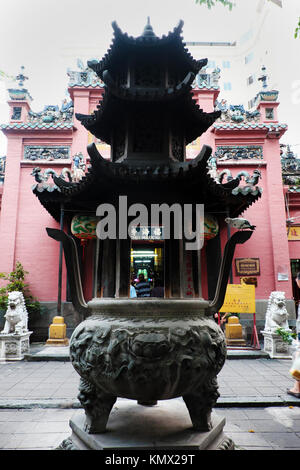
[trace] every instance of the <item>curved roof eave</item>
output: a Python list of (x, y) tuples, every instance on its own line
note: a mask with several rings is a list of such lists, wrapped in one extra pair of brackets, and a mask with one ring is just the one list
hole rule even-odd
[(184, 23), (181, 19), (178, 24), (166, 37), (164, 34), (161, 38), (154, 35), (152, 36), (146, 36), (142, 35), (135, 38), (122, 31), (119, 27), (116, 22), (112, 22), (112, 26), (114, 30), (114, 37), (111, 45), (101, 60), (97, 62), (93, 60), (87, 62), (88, 67), (92, 69), (101, 79), (103, 79), (102, 75), (104, 70), (108, 68), (114, 59), (114, 55), (123, 47), (127, 48), (133, 47), (137, 48), (144, 47), (161, 47), (173, 42), (177, 42), (181, 50), (182, 55), (189, 66), (194, 73), (197, 74), (201, 68), (207, 65), (207, 59), (202, 59), (198, 60), (194, 59), (186, 47), (181, 36), (182, 28)]

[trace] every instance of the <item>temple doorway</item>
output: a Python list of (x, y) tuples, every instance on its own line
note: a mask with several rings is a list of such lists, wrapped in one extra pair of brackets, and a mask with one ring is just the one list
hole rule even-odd
[(142, 241), (144, 242), (136, 242), (132, 243), (131, 254), (131, 282), (134, 284), (138, 282), (139, 275), (143, 274), (145, 279), (150, 283), (150, 287), (153, 288), (158, 284), (163, 286), (164, 282), (164, 247), (162, 242), (156, 243)]
[(298, 310), (298, 306), (300, 302), (300, 290), (297, 285), (295, 281), (298, 272), (300, 272), (300, 259), (292, 259), (290, 260), (291, 266), (292, 285), (293, 293), (293, 297), (295, 301), (296, 315), (297, 315)]

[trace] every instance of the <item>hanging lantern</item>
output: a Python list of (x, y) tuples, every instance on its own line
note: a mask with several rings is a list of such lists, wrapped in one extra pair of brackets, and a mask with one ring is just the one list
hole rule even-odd
[(218, 222), (216, 218), (209, 214), (204, 215), (204, 240), (209, 240), (213, 238), (217, 235), (219, 230), (219, 226)]
[(71, 232), (73, 235), (81, 240), (81, 244), (84, 245), (88, 240), (97, 238), (96, 234), (96, 230), (97, 220), (95, 217), (83, 215), (77, 215), (73, 217), (71, 224)]

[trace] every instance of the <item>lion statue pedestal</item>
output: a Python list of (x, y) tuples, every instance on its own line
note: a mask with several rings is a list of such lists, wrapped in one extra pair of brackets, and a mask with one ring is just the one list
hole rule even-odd
[(271, 358), (281, 359), (284, 358), (292, 358), (289, 346), (289, 344), (283, 341), (281, 336), (276, 331), (279, 327), (287, 331), (291, 331), (288, 322), (288, 314), (286, 306), (285, 292), (273, 291), (270, 295), (268, 303), (268, 307), (266, 312), (265, 327), (262, 333), (264, 337), (264, 351), (268, 353)]
[(28, 330), (28, 315), (25, 304), (24, 298), (22, 292), (17, 291), (9, 292), (7, 310), (5, 316), (5, 324), (3, 329), (0, 334), (0, 360), (20, 360), (24, 359), (24, 355), (29, 352), (30, 347), (29, 344), (29, 338), (32, 332)]

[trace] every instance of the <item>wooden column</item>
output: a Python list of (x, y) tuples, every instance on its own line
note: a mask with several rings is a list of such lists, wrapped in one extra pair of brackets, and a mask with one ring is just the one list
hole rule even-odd
[(116, 297), (123, 297), (128, 298), (130, 294), (130, 266), (131, 244), (131, 240), (129, 237), (126, 239), (118, 239), (116, 242)]
[(164, 256), (165, 264), (164, 268), (165, 272), (165, 298), (181, 298), (183, 294), (182, 276), (181, 274), (183, 261), (183, 257), (182, 240), (171, 239), (165, 241), (165, 251)]
[(171, 296), (171, 281), (170, 276), (171, 278), (170, 263), (170, 240), (165, 240), (164, 245), (164, 294), (165, 298), (170, 298)]
[(207, 274), (208, 296), (209, 299), (213, 299), (215, 294), (216, 287), (220, 268), (222, 255), (221, 254), (221, 249), (220, 234), (218, 233), (214, 238), (207, 242), (206, 250), (207, 268)]
[(98, 289), (99, 281), (101, 281), (101, 272), (99, 273), (100, 253), (100, 239), (98, 238), (95, 240), (93, 240), (94, 250), (94, 254), (93, 275), (93, 281), (92, 298), (97, 297), (98, 293), (97, 291)]
[(203, 296), (202, 295), (201, 276), (201, 250), (194, 250), (189, 253), (191, 253), (192, 265), (193, 284), (194, 292), (194, 296), (198, 298)]
[(116, 240), (111, 239), (107, 239), (102, 241), (102, 258), (101, 281), (101, 288), (100, 292), (102, 297), (115, 297), (116, 277)]

